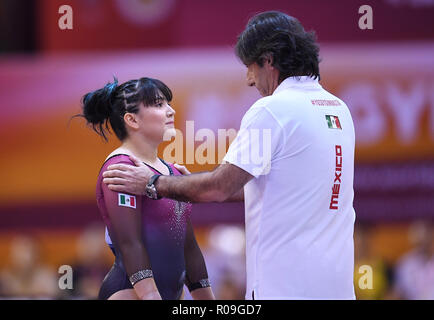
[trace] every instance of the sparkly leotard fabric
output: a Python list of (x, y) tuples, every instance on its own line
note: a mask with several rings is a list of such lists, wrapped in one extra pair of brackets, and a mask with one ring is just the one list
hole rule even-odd
[[(186, 272), (184, 249), (186, 236), (187, 224), (192, 208), (192, 204), (169, 199), (152, 200), (145, 196), (135, 196), (136, 207), (142, 209), (136, 214), (141, 214), (142, 220), (142, 240), (148, 254), (157, 287), (163, 299), (178, 299), (182, 293)], [(100, 213), (107, 227), (106, 240), (116, 256), (115, 264), (104, 281), (99, 297), (103, 299), (122, 288), (133, 288), (127, 280), (120, 250), (112, 234), (112, 223), (109, 216), (109, 210), (124, 210), (125, 206), (120, 206), (119, 193), (109, 190), (102, 180), (102, 175), (109, 165), (119, 163), (134, 165), (127, 155), (117, 155), (108, 159), (101, 168), (97, 182), (97, 202)], [(171, 164), (166, 164), (174, 176), (182, 174)], [(156, 173), (160, 173), (156, 170), (151, 168)]]

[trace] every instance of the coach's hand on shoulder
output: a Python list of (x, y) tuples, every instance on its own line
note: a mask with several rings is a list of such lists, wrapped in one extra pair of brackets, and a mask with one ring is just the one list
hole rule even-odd
[(175, 168), (182, 174), (184, 175), (188, 175), (192, 173), (185, 167), (185, 166), (177, 164), (178, 163), (174, 163)]
[(130, 159), (134, 162), (135, 166), (124, 164), (115, 164), (108, 166), (107, 170), (103, 174), (103, 182), (108, 185), (108, 188), (113, 191), (139, 195), (145, 195), (146, 186), (150, 178), (154, 175), (153, 171), (137, 158), (131, 155), (130, 154)]

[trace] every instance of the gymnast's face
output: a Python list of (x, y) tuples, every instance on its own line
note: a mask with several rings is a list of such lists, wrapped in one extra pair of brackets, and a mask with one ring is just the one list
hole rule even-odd
[[(140, 106), (139, 110), (135, 115), (135, 121), (132, 127), (133, 131), (150, 140), (154, 143), (159, 143), (170, 140), (174, 136), (177, 134), (174, 126), (174, 119), (175, 111), (165, 99), (158, 99), (154, 105), (146, 106), (142, 103)], [(127, 119), (124, 120), (129, 124)]]

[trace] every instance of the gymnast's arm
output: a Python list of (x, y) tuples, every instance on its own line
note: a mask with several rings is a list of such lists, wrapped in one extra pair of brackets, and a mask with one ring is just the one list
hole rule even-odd
[[(119, 205), (118, 193), (112, 191), (103, 183), (102, 185), (106, 207), (108, 212), (110, 223), (109, 230), (111, 239), (117, 251), (121, 256), (122, 261), (125, 267), (128, 277), (142, 270), (151, 270), (150, 260), (142, 239), (141, 214), (141, 197), (136, 195), (136, 208), (132, 208)], [(133, 286), (138, 298), (142, 300), (160, 300), (161, 298), (157, 288), (153, 276), (136, 282)]]
[(197, 243), (192, 225), (190, 219), (188, 219), (187, 226), (184, 253), (186, 268), (186, 278), (185, 283), (189, 290), (194, 300), (213, 300), (215, 299), (208, 276), (206, 265), (201, 251)]

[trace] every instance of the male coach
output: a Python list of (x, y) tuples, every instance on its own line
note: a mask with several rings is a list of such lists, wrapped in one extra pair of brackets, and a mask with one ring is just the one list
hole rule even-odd
[[(306, 32), (298, 20), (280, 12), (272, 11), (259, 14), (251, 18), (236, 45), (236, 54), (247, 67), (247, 85), (256, 87), (263, 97), (253, 104), (242, 119), (240, 130), (224, 158), (224, 162), (211, 172), (198, 173), (185, 176), (155, 176), (146, 166), (135, 159), (136, 166), (112, 165), (104, 175), (104, 182), (114, 191), (146, 195), (154, 199), (164, 197), (193, 202), (220, 202), (239, 197), (245, 201), (246, 253), (247, 280), (246, 299), (354, 299), (353, 275), (354, 269), (354, 256), (353, 233), (355, 214), (353, 207), (353, 183), (355, 138), (353, 122), (349, 110), (343, 101), (323, 89), (319, 82), (319, 50), (314, 33)], [(254, 150), (269, 154), (263, 162), (247, 161)], [(255, 131), (270, 139), (253, 139)]]

